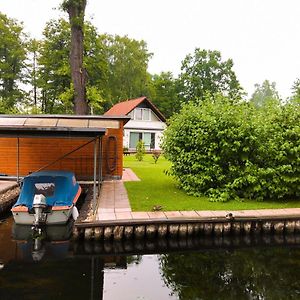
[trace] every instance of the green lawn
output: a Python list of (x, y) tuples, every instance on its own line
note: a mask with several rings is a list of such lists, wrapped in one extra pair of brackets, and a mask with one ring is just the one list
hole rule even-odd
[(170, 164), (165, 158), (161, 156), (156, 165), (151, 155), (146, 155), (143, 161), (140, 162), (136, 160), (134, 155), (124, 156), (124, 167), (130, 167), (142, 181), (138, 182), (126, 182), (125, 184), (133, 211), (151, 211), (154, 205), (161, 205), (165, 211), (170, 210), (228, 210), (251, 209), (276, 208), (283, 208), (300, 207), (300, 201), (279, 202), (271, 201), (266, 202), (246, 201), (239, 201), (233, 200), (225, 203), (219, 202), (210, 202), (207, 197), (195, 197), (186, 195), (184, 192), (176, 187), (176, 183), (172, 177), (165, 175), (163, 171), (169, 168)]

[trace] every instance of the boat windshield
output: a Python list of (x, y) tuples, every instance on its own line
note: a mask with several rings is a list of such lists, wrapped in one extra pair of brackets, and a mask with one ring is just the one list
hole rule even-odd
[(41, 194), (45, 196), (46, 197), (50, 197), (54, 195), (55, 188), (55, 184), (50, 182), (48, 183), (35, 183), (35, 194)]

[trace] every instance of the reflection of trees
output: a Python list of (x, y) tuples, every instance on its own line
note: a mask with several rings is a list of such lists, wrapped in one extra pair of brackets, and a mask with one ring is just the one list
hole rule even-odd
[(127, 259), (127, 264), (136, 264), (136, 265), (140, 264), (140, 263), (142, 259), (142, 255), (131, 255), (133, 256), (128, 256)]
[(161, 268), (164, 279), (167, 285), (177, 294), (181, 300), (188, 299), (271, 299), (299, 299), (300, 295), (300, 249), (268, 248), (270, 249), (244, 249), (232, 251), (216, 251), (182, 254), (167, 254), (161, 256)]

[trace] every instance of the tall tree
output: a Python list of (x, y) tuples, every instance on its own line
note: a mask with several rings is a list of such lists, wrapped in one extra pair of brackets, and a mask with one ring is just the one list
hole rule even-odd
[[(63, 19), (58, 20), (52, 20), (47, 23), (43, 33), (44, 37), (40, 44), (38, 62), (39, 66), (38, 73), (38, 86), (41, 91), (41, 101), (42, 105), (41, 110), (45, 113), (72, 113), (73, 109), (72, 105), (73, 97), (73, 90), (70, 90), (71, 81), (70, 66), (68, 58), (69, 57), (70, 41), (70, 25)], [(68, 97), (65, 96), (67, 91), (70, 96)]]
[[(42, 111), (46, 113), (72, 113), (73, 109), (74, 90), (71, 81), (71, 72), (68, 57), (70, 46), (70, 24), (63, 19), (48, 21), (43, 33), (44, 37), (40, 44), (38, 62), (39, 66), (38, 71), (38, 86), (41, 91), (41, 95)], [(107, 50), (96, 29), (92, 24), (86, 22), (84, 28), (85, 32), (84, 49), (84, 57), (83, 62), (89, 78), (86, 88), (87, 94), (87, 100), (91, 108), (94, 113), (103, 113), (103, 102), (107, 94), (107, 81), (108, 73)]]
[(274, 101), (278, 103), (280, 102), (280, 97), (277, 90), (276, 89), (276, 83), (274, 82), (270, 83), (267, 79), (261, 85), (259, 84), (255, 84), (255, 90), (250, 99), (250, 102), (254, 104), (257, 107), (261, 107), (270, 102), (274, 102)]
[(149, 96), (152, 101), (164, 115), (167, 119), (168, 118), (180, 110), (180, 103), (178, 95), (177, 79), (174, 78), (171, 72), (163, 72), (158, 75), (153, 75), (150, 82)]
[(181, 73), (179, 76), (179, 81), (182, 99), (186, 101), (197, 99), (203, 100), (207, 93), (212, 94), (220, 93), (231, 98), (240, 98), (242, 95), (242, 89), (233, 70), (233, 61), (230, 59), (223, 61), (221, 57), (220, 51), (203, 50), (196, 48), (193, 54), (188, 54), (182, 62)]
[(74, 87), (74, 114), (86, 114), (89, 112), (88, 105), (86, 99), (86, 87), (87, 77), (86, 70), (83, 65), (84, 41), (84, 19), (86, 4), (86, 0), (64, 0), (62, 6), (64, 10), (68, 12), (71, 29), (71, 45), (70, 56), (71, 74), (72, 80)]
[(6, 15), (0, 13), (0, 108), (1, 112), (9, 112), (16, 104), (20, 104), (23, 99), (24, 93), (20, 87), (20, 83), (24, 83), (26, 80), (26, 43), (22, 25), (16, 21), (7, 17)]
[[(105, 34), (100, 35), (95, 27), (90, 22), (85, 22), (84, 31), (84, 47), (83, 66), (86, 72), (88, 79), (86, 86), (86, 97), (92, 113), (102, 113), (109, 108), (115, 103), (121, 100), (148, 94), (149, 86), (150, 76), (147, 72), (148, 61), (151, 56), (147, 49), (145, 42), (130, 39), (127, 37), (113, 36)], [(74, 97), (74, 89), (71, 80), (71, 71), (68, 56), (71, 42), (70, 35), (70, 24), (63, 19), (49, 21), (46, 26), (43, 33), (44, 37), (39, 45), (38, 64), (38, 72), (37, 85), (41, 92), (39, 93), (37, 102), (42, 104), (42, 111), (46, 113), (72, 113), (72, 105)]]
[(108, 98), (110, 102), (109, 105), (110, 106), (122, 100), (141, 96), (146, 94), (148, 89), (147, 85), (149, 77), (147, 70), (149, 60), (153, 54), (148, 52), (146, 41), (140, 41), (132, 39), (126, 36), (115, 36), (107, 35), (102, 37), (104, 42), (107, 46), (109, 67), (108, 86), (110, 94)]

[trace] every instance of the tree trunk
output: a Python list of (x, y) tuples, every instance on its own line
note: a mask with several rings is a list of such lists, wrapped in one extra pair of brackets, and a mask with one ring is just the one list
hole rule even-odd
[(88, 114), (89, 110), (86, 98), (86, 78), (87, 80), (86, 72), (83, 66), (83, 60), (84, 44), (83, 46), (84, 36), (83, 30), (84, 22), (84, 15), (86, 4), (86, 0), (69, 0), (66, 9), (68, 13), (71, 27), (71, 41), (70, 60), (71, 74), (72, 80), (74, 87), (74, 113), (78, 115), (83, 115)]

